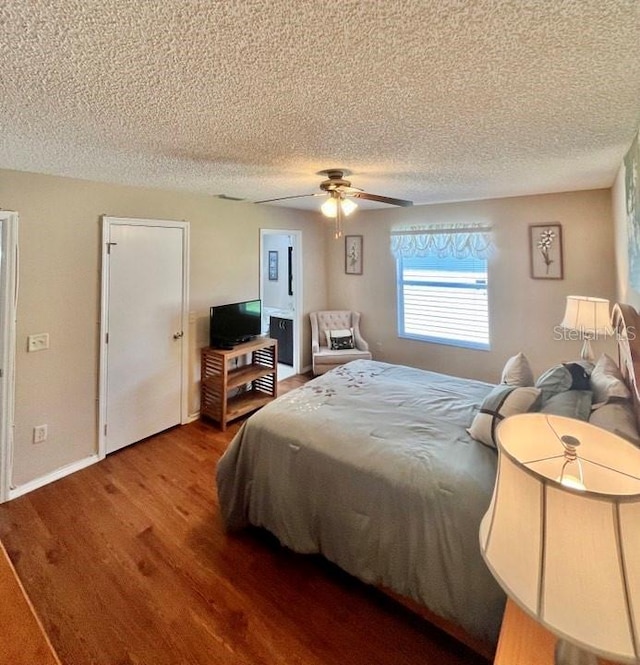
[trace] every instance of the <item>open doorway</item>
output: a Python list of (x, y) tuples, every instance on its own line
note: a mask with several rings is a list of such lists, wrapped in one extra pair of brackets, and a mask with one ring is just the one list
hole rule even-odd
[(300, 373), (301, 363), (302, 269), (301, 249), (302, 243), (302, 231), (260, 229), (260, 295), (262, 302), (263, 319), (262, 323), (263, 331), (278, 340), (278, 380)]

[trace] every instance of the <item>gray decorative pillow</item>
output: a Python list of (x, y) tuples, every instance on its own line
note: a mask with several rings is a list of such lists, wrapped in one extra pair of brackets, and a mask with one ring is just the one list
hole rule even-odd
[(528, 387), (534, 385), (534, 377), (528, 359), (521, 351), (518, 354), (508, 359), (503, 370), (500, 383), (518, 387)]
[(589, 419), (590, 424), (600, 427), (630, 441), (630, 442), (640, 446), (640, 434), (637, 427), (635, 415), (633, 407), (630, 401), (625, 399), (614, 398), (609, 402), (593, 411)]
[(568, 390), (554, 395), (549, 398), (539, 412), (555, 415), (568, 417), (585, 421), (589, 420), (591, 414), (592, 392), (583, 390)]
[(631, 394), (616, 363), (608, 355), (603, 354), (599, 359), (591, 374), (590, 381), (593, 394), (594, 409), (606, 403), (613, 397), (626, 399), (631, 397)]
[(509, 416), (529, 411), (536, 405), (541, 393), (539, 389), (531, 387), (516, 387), (502, 384), (495, 387), (484, 400), (479, 412), (475, 417), (468, 432), (473, 438), (490, 447), (496, 448), (495, 433), (496, 428), (502, 420)]
[(549, 369), (541, 375), (535, 383), (535, 387), (541, 390), (542, 396), (542, 403), (543, 405), (554, 395), (570, 390), (573, 382), (572, 374), (562, 363)]

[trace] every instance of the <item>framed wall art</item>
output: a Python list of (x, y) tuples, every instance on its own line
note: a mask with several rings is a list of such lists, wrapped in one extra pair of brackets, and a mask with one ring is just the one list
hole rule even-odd
[(270, 250), (268, 253), (268, 277), (269, 281), (278, 281), (278, 251)]
[(347, 235), (345, 238), (345, 274), (362, 275), (363, 273), (363, 235)]
[(550, 223), (552, 224), (529, 225), (530, 263), (530, 276), (534, 279), (563, 279), (563, 263), (562, 230), (560, 223)]
[(625, 193), (628, 241), (629, 283), (633, 290), (640, 291), (640, 145), (638, 133), (636, 135), (631, 146), (624, 158), (625, 178)]

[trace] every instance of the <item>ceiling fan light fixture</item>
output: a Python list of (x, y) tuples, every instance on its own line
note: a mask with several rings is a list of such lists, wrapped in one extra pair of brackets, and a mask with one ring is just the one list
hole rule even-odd
[(341, 199), (341, 205), (342, 211), (345, 216), (348, 216), (356, 210), (358, 206), (353, 200), (348, 198)]
[(338, 206), (339, 204), (343, 215), (348, 216), (356, 210), (358, 206), (355, 202), (350, 199), (332, 195), (321, 206), (321, 211), (324, 216), (331, 218), (336, 218)]
[(330, 196), (321, 206), (321, 211), (324, 216), (331, 218), (335, 218), (337, 215), (337, 200), (334, 196)]

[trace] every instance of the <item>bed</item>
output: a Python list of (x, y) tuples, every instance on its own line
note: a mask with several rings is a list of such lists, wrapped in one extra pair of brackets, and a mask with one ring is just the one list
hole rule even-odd
[(226, 527), (231, 530), (253, 525), (270, 530), (286, 547), (301, 553), (319, 553), (359, 579), (407, 597), (457, 625), (480, 642), (493, 645), (497, 638), (505, 597), (481, 559), (477, 536), (479, 523), (490, 502), (496, 470), (496, 452), (473, 440), (465, 430), (493, 385), (375, 361), (357, 360), (319, 377), (272, 402), (245, 422), (217, 466), (217, 481), (220, 506)]
[[(267, 529), (292, 551), (321, 554), (355, 577), (381, 588), (488, 657), (495, 648), (506, 598), (482, 561), (478, 543), (478, 527), (491, 499), (495, 477), (496, 451), (471, 438), (467, 430), (495, 385), (369, 360), (357, 360), (323, 375), (267, 405), (245, 422), (216, 467), (220, 509), (227, 530), (236, 530), (251, 525)], [(640, 366), (634, 344), (629, 343), (640, 321), (632, 307), (614, 307), (614, 322), (620, 344), (619, 363), (633, 400), (638, 404), (635, 368)], [(606, 427), (607, 409), (599, 412)]]

